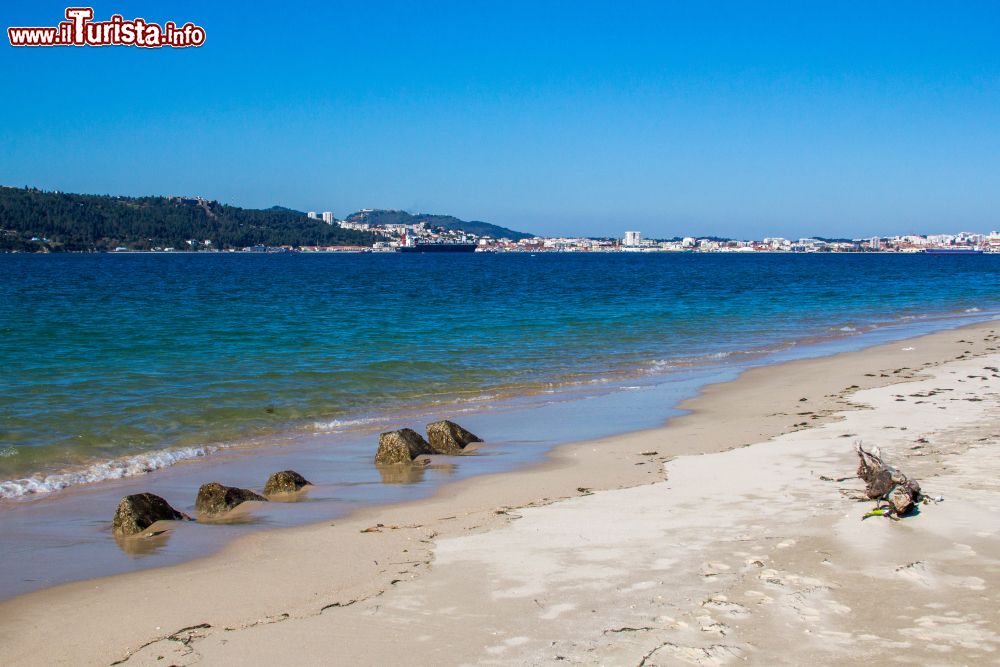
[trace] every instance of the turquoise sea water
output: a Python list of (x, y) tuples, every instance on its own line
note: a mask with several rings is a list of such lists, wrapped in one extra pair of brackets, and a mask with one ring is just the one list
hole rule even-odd
[(476, 255), (128, 255), (0, 256), (0, 499), (12, 499), (106, 479), (130, 476), (234, 446), (263, 444), (302, 433), (336, 431), (405, 411), (435, 408), (444, 411), (636, 378), (664, 375), (722, 359), (765, 354), (796, 343), (857, 335), (874, 327), (924, 318), (947, 318), (1000, 309), (1000, 255), (947, 257), (914, 255), (668, 255), (604, 254)]

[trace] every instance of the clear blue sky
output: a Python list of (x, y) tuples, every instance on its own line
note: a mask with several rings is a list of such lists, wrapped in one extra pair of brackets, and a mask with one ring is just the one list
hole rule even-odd
[[(0, 183), (88, 193), (200, 195), (247, 207), (283, 206), (345, 214), (366, 206), (453, 214), (544, 234), (620, 235), (627, 228), (649, 235), (844, 236), (1000, 228), (1000, 3), (843, 2), (731, 3), (607, 2), (263, 2), (95, 0), (97, 19), (116, 13), (162, 23), (192, 21), (207, 28), (207, 44), (200, 49), (70, 48), (17, 50), (0, 45)], [(4, 26), (56, 25), (67, 5), (49, 0), (5, 1), (0, 9)]]

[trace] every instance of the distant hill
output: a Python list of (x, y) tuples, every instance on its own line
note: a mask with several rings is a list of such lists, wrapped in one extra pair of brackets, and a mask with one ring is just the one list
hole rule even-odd
[(429, 229), (442, 228), (452, 231), (458, 231), (483, 236), (489, 236), (495, 238), (505, 238), (516, 241), (525, 238), (532, 238), (533, 234), (513, 230), (489, 223), (478, 221), (464, 221), (453, 216), (429, 214), (411, 214), (404, 211), (376, 209), (356, 212), (350, 215), (345, 219), (352, 222), (364, 222), (381, 225), (392, 224), (405, 224), (410, 225), (424, 222)]
[(287, 212), (294, 213), (298, 215), (303, 216), (307, 215), (305, 212), (294, 209), (287, 207), (278, 205), (274, 205), (269, 208), (264, 210), (270, 211)]
[[(171, 247), (177, 250), (191, 249), (188, 240), (195, 240), (203, 247), (223, 249), (263, 245), (271, 246), (334, 245), (371, 245), (377, 238), (371, 233), (348, 230), (309, 218), (300, 212), (276, 207), (267, 210), (245, 209), (207, 200), (175, 197), (125, 197), (47, 192), (32, 188), (0, 187), (0, 250), (45, 251), (72, 251), (109, 250), (122, 246), (136, 250)], [(204, 246), (205, 239), (212, 242), (210, 246)]]

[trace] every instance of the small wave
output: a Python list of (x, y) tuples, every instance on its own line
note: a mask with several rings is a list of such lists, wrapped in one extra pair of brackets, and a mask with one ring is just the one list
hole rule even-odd
[(757, 351), (724, 351), (683, 358), (659, 360), (655, 360), (649, 363), (649, 367), (646, 370), (647, 373), (654, 373), (696, 364), (700, 362), (722, 360), (730, 357), (736, 354), (752, 354)]
[(453, 411), (458, 414), (477, 413), (481, 412), (483, 408), (473, 407), (465, 407), (461, 408), (457, 408)]
[(654, 360), (650, 365), (648, 372), (653, 373), (677, 368), (677, 365), (671, 361), (667, 360)]
[(981, 312), (979, 308), (977, 307), (970, 307), (972, 308), (965, 309), (964, 312), (967, 313), (974, 313)]
[(93, 464), (77, 471), (40, 475), (35, 475), (31, 477), (0, 482), (0, 498), (14, 498), (27, 495), (53, 492), (72, 486), (141, 475), (176, 464), (181, 461), (201, 457), (216, 451), (218, 447), (190, 447), (174, 450), (168, 450), (131, 456)]
[(431, 401), (430, 404), (435, 406), (448, 405), (457, 405), (475, 403), (481, 403), (498, 400), (502, 398), (499, 394), (484, 394), (472, 396), (438, 399)]
[(18, 452), (16, 448), (12, 446), (10, 446), (0, 449), (0, 458), (6, 458), (18, 455)]
[(344, 420), (339, 420), (335, 419), (330, 421), (323, 422), (317, 421), (313, 423), (313, 430), (324, 432), (343, 430), (358, 426), (362, 426), (378, 422), (379, 420), (375, 418), (360, 418), (362, 419)]
[(628, 391), (630, 391), (639, 390), (643, 388), (640, 386), (622, 386), (618, 388), (621, 390)]
[(497, 400), (501, 397), (497, 394), (483, 394), (481, 395), (457, 398), (450, 402), (453, 403), (458, 404), (465, 403), (477, 403)]
[(844, 332), (854, 332), (858, 330), (854, 327), (848, 326), (843, 326), (838, 329), (839, 331)]

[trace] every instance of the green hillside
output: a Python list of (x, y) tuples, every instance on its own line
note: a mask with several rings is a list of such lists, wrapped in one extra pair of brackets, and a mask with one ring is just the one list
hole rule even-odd
[(171, 247), (177, 250), (187, 250), (193, 248), (187, 241), (194, 240), (204, 248), (227, 249), (263, 245), (269, 246), (336, 245), (371, 245), (376, 237), (370, 233), (347, 230), (309, 218), (299, 212), (277, 208), (262, 210), (240, 208), (206, 200), (175, 197), (125, 197), (47, 192), (31, 188), (0, 187), (0, 251), (72, 251), (111, 250), (118, 247), (140, 250)]

